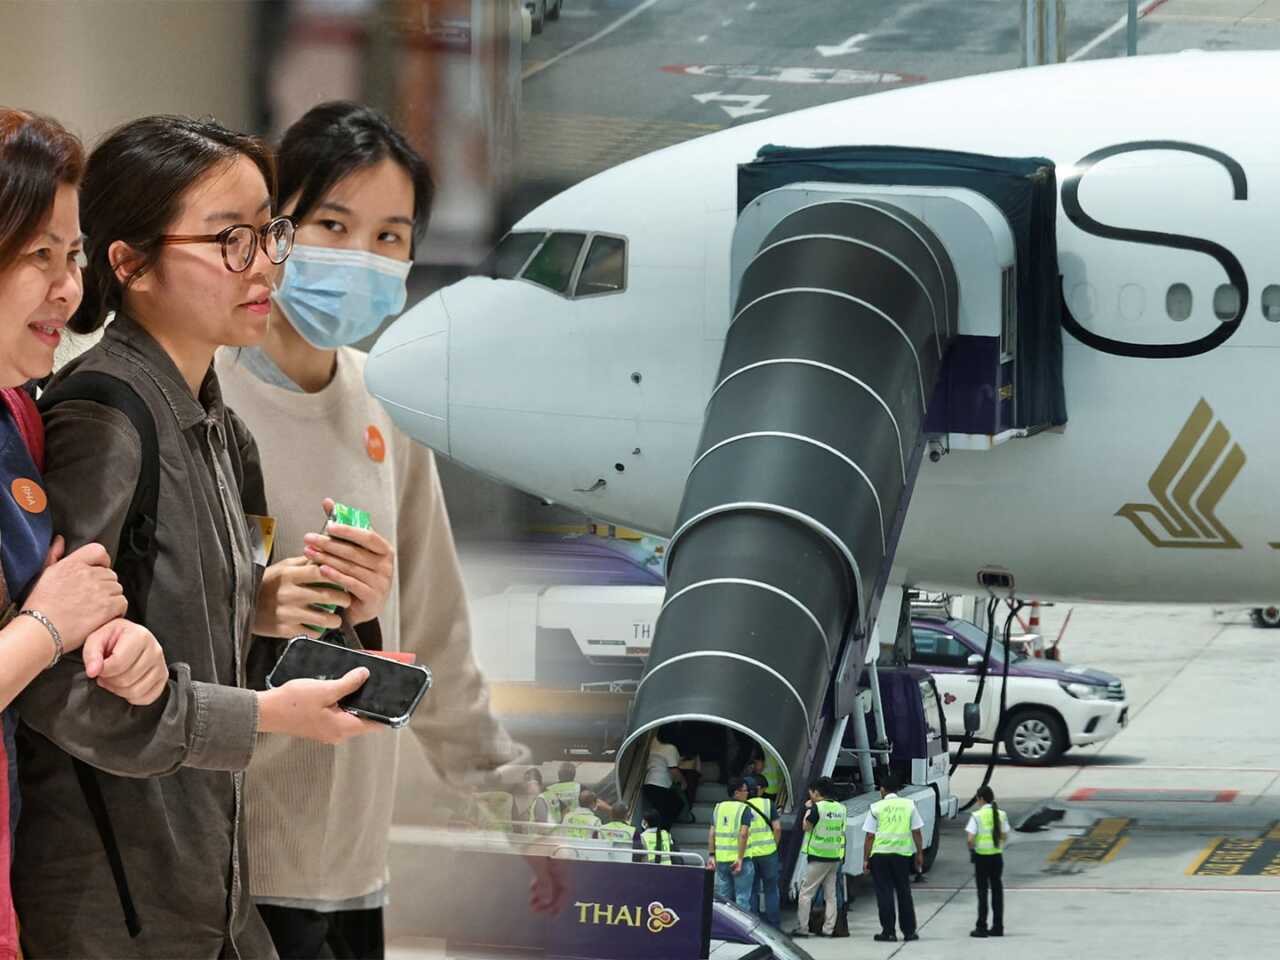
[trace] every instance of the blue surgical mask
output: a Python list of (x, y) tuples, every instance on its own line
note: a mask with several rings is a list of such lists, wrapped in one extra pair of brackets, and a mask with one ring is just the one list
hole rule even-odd
[(295, 245), (286, 263), (282, 280), (272, 296), (295, 329), (310, 344), (320, 349), (331, 349), (355, 343), (376, 332), (382, 323), (402, 310), (406, 301), (406, 280), (412, 263), (360, 251), (301, 245)]

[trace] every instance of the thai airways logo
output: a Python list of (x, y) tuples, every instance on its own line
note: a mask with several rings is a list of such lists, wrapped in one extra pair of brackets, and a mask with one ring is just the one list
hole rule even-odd
[(676, 925), (680, 919), (677, 913), (673, 910), (664, 906), (661, 902), (655, 901), (648, 904), (648, 917), (647, 928), (651, 933), (658, 934)]
[(578, 901), (574, 905), (579, 912), (579, 924), (595, 925), (645, 927), (651, 934), (659, 934), (675, 926), (680, 920), (677, 912), (658, 901), (650, 902), (645, 908), (640, 905), (612, 904)]
[(1238, 443), (1232, 443), (1230, 431), (1216, 418), (1209, 404), (1201, 398), (1149, 480), (1147, 485), (1155, 503), (1126, 503), (1116, 514), (1128, 519), (1153, 546), (1161, 548), (1240, 549), (1241, 543), (1216, 516), (1216, 507), (1244, 466), (1247, 458)]

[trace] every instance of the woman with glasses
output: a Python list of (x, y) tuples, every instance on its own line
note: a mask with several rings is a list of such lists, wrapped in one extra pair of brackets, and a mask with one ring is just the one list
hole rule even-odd
[[(276, 571), (305, 570), (303, 580), (337, 583), (349, 592), (347, 618), (381, 626), (377, 634), (360, 633), (364, 643), (413, 653), (433, 671), (434, 687), (412, 719), (411, 729), (436, 771), (455, 782), (514, 758), (513, 748), (490, 712), (487, 686), (473, 659), (466, 600), (443, 494), (432, 453), (401, 434), (363, 386), (365, 354), (353, 348), (403, 309), (414, 240), (425, 231), (434, 191), (427, 166), (384, 116), (352, 103), (326, 103), (312, 109), (286, 132), (277, 156), (282, 207), (298, 223), (296, 244), (272, 299), (272, 323), (262, 346), (220, 353), (217, 366), (228, 402), (245, 417), (260, 445), (268, 498), (278, 510)], [(397, 743), (389, 738), (367, 738), (337, 747), (264, 737), (250, 769), (248, 803), (252, 890), (282, 957), (381, 957)], [(323, 535), (320, 500), (327, 497), (366, 509), (379, 532), (355, 544)], [(447, 798), (440, 794), (423, 799), (422, 813), (440, 812)], [(295, 627), (263, 624), (260, 631), (284, 636)]]
[(370, 728), (334, 705), (364, 682), (366, 670), (329, 682), (301, 680), (264, 693), (246, 688), (246, 664), (257, 607), (266, 528), (245, 514), (265, 514), (257, 452), (251, 435), (223, 403), (211, 360), (219, 345), (253, 345), (264, 337), (271, 311), (268, 296), (292, 244), (292, 222), (272, 216), (272, 162), (259, 142), (208, 122), (154, 116), (127, 124), (108, 136), (89, 157), (79, 201), (87, 261), (84, 298), (70, 325), (80, 333), (94, 330), (115, 313), (101, 341), (60, 373), (42, 399), (47, 431), (46, 488), (55, 519), (71, 547), (94, 540), (110, 552), (135, 615), (157, 636), (171, 666), (164, 694), (150, 707), (134, 708), (102, 692), (76, 665), (65, 662), (42, 674), (24, 693), (19, 741), (20, 784), (26, 798), (18, 829), (13, 890), (27, 953), (41, 957), (272, 957), (270, 938), (248, 895), (243, 776), (261, 732), (286, 733), (336, 743)]
[[(114, 621), (126, 612), (124, 594), (102, 545), (89, 543), (66, 557), (64, 540), (55, 534), (41, 475), (43, 436), (38, 412), (24, 385), (49, 374), (61, 332), (81, 298), (82, 249), (76, 194), (85, 159), (79, 141), (53, 120), (19, 110), (0, 108), (0, 398), (0, 532), (0, 651), (0, 711), (7, 707), (26, 685), (66, 656), (80, 658), (82, 668), (102, 689), (141, 707), (152, 703), (165, 691), (166, 665), (157, 640), (143, 627), (132, 623), (117, 631)], [(17, 954), (17, 932), (10, 894), (10, 823), (20, 804), (14, 759), (16, 710), (4, 710), (0, 752), (0, 958)]]

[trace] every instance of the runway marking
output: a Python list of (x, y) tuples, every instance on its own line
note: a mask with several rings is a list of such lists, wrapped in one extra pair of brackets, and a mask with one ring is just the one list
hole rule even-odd
[[(1094, 38), (1074, 53), (1068, 56), (1066, 62), (1075, 62), (1085, 57), (1095, 49), (1127, 26), (1128, 18), (1127, 12), (1108, 28)], [(1147, 0), (1138, 8), (1138, 19), (1141, 20), (1168, 1), (1166, 0)]]
[(1280, 821), (1274, 823), (1260, 837), (1254, 838), (1219, 837), (1214, 839), (1185, 872), (1189, 876), (1229, 877), (1234, 876), (1255, 876), (1280, 877)]
[(633, 19), (657, 4), (661, 0), (644, 0), (639, 5), (596, 33), (554, 56), (533, 66), (522, 73), (521, 79), (526, 80), (609, 35)]
[(870, 38), (871, 34), (865, 33), (860, 33), (852, 36), (837, 45), (819, 45), (815, 48), (818, 53), (825, 58), (840, 56), (861, 52), (861, 43)]
[(674, 64), (661, 67), (663, 72), (681, 75), (743, 81), (796, 84), (866, 85), (908, 83), (919, 83), (927, 80), (923, 75), (905, 74), (889, 71), (798, 66), (703, 64), (696, 65)]
[(1105, 818), (1096, 821), (1083, 836), (1066, 838), (1047, 858), (1050, 863), (1102, 864), (1111, 862), (1129, 840), (1128, 831), (1135, 821), (1127, 818)]
[(1210, 790), (1119, 788), (1089, 788), (1081, 788), (1066, 798), (1070, 802), (1104, 801), (1109, 802), (1172, 802), (1201, 803), (1232, 803), (1239, 795), (1239, 790)]
[(714, 102), (732, 118), (736, 119), (747, 116), (767, 113), (771, 110), (762, 107), (763, 103), (769, 99), (769, 95), (724, 94), (718, 91), (691, 96), (703, 106)]

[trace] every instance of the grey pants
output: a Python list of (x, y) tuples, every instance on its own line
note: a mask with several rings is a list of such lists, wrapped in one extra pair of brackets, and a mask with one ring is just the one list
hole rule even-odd
[(834, 932), (837, 918), (837, 883), (840, 873), (841, 861), (833, 860), (809, 859), (804, 880), (801, 885), (798, 901), (798, 922), (800, 929), (807, 930), (813, 897), (819, 887), (823, 888), (824, 904), (824, 914), (823, 933), (829, 936)]

